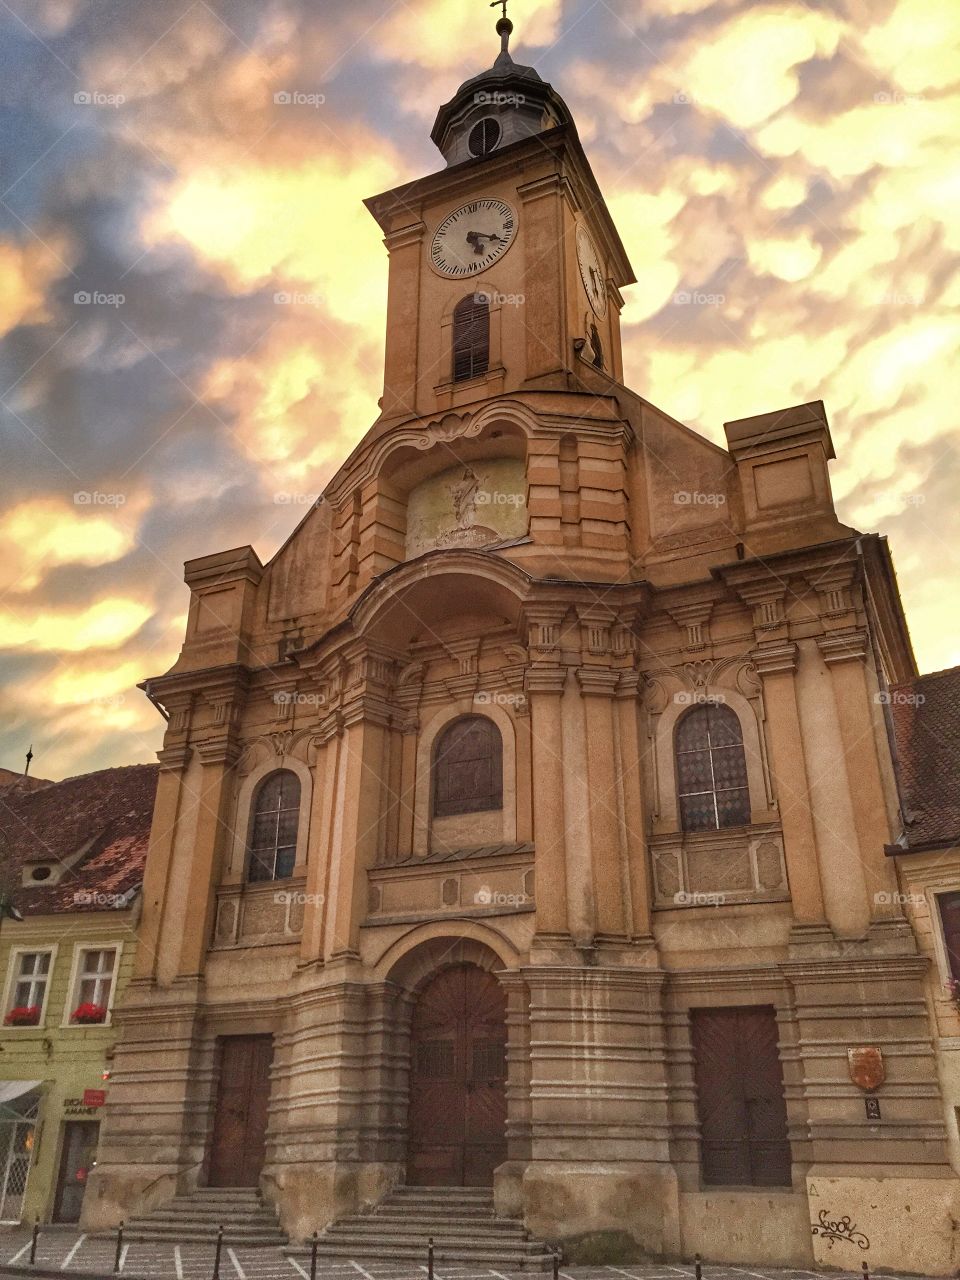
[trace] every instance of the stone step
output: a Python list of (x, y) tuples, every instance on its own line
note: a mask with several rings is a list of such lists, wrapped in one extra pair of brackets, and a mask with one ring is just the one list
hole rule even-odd
[[(157, 1224), (145, 1222), (141, 1224), (131, 1224), (124, 1228), (124, 1242), (145, 1242), (202, 1243), (215, 1245), (218, 1234), (217, 1228), (198, 1227), (186, 1222), (174, 1224)], [(267, 1230), (246, 1230), (224, 1227), (223, 1243), (227, 1245), (262, 1246), (279, 1246), (287, 1244), (287, 1236), (278, 1228)]]
[(251, 1200), (261, 1201), (262, 1197), (258, 1187), (198, 1187), (191, 1192), (173, 1197), (179, 1200), (190, 1201), (204, 1199), (214, 1200), (218, 1199)]
[[(447, 1243), (435, 1240), (434, 1259), (436, 1264), (456, 1262), (493, 1264), (503, 1270), (523, 1270), (546, 1271), (552, 1269), (553, 1256), (543, 1245), (529, 1242), (522, 1246), (493, 1246), (478, 1242), (472, 1245), (461, 1243)], [(343, 1258), (364, 1261), (411, 1261), (425, 1265), (427, 1260), (426, 1242), (416, 1245), (399, 1242), (394, 1236), (386, 1235), (381, 1240), (362, 1237), (331, 1240), (322, 1236), (318, 1244), (317, 1256), (321, 1259)], [(295, 1246), (282, 1249), (285, 1256), (310, 1257), (310, 1247)]]
[(529, 1239), (529, 1234), (520, 1223), (504, 1220), (485, 1223), (480, 1227), (475, 1223), (466, 1222), (462, 1223), (433, 1221), (422, 1224), (401, 1219), (386, 1218), (378, 1214), (367, 1216), (353, 1216), (341, 1219), (327, 1227), (323, 1235), (324, 1239), (339, 1236), (346, 1232), (380, 1237), (390, 1235), (402, 1239), (420, 1240), (425, 1243), (431, 1235), (435, 1240), (451, 1238), (473, 1240), (478, 1238), (508, 1242), (523, 1242)]
[(132, 1228), (144, 1228), (154, 1226), (188, 1226), (194, 1229), (209, 1231), (215, 1235), (220, 1226), (232, 1230), (267, 1232), (278, 1229), (277, 1218), (271, 1215), (252, 1219), (244, 1216), (231, 1219), (224, 1216), (208, 1219), (185, 1213), (175, 1214), (163, 1208), (152, 1213), (131, 1218), (126, 1226)]
[(478, 1232), (495, 1229), (501, 1223), (512, 1223), (511, 1219), (499, 1219), (491, 1215), (481, 1218), (477, 1218), (469, 1215), (451, 1214), (442, 1215), (435, 1212), (428, 1212), (420, 1214), (407, 1214), (377, 1210), (369, 1215), (357, 1215), (391, 1227), (406, 1223), (428, 1234), (442, 1233), (447, 1227), (463, 1228)]
[(186, 1218), (195, 1218), (205, 1221), (227, 1220), (231, 1218), (276, 1221), (276, 1215), (272, 1208), (260, 1202), (249, 1205), (240, 1205), (225, 1202), (220, 1205), (199, 1204), (174, 1200), (164, 1203), (148, 1213), (139, 1216), (143, 1218), (152, 1218), (156, 1215)]

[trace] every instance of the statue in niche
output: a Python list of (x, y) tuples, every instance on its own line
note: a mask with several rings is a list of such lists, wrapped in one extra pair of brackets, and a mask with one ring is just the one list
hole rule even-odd
[(437, 547), (451, 547), (456, 546), (479, 547), (499, 540), (500, 536), (494, 529), (476, 523), (477, 498), (480, 491), (480, 479), (472, 468), (465, 466), (461, 476), (452, 486), (451, 493), (455, 526), (442, 532), (437, 540)]

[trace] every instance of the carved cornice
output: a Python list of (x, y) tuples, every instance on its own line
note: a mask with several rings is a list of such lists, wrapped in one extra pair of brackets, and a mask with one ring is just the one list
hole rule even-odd
[(192, 754), (192, 749), (184, 744), (165, 746), (156, 753), (162, 772), (175, 772), (183, 769), (188, 764)]
[(524, 682), (525, 691), (530, 698), (542, 694), (549, 694), (558, 695), (562, 694), (567, 678), (567, 668), (557, 665), (555, 666), (533, 666), (528, 668), (525, 673)]
[(581, 692), (585, 696), (601, 696), (612, 697), (619, 683), (621, 673), (617, 670), (603, 667), (579, 667), (576, 673)]
[(242, 747), (231, 733), (209, 738), (194, 744), (203, 765), (222, 765), (229, 767), (236, 763), (242, 753)]
[(865, 661), (868, 649), (868, 641), (867, 632), (860, 630), (851, 630), (818, 637), (817, 643), (824, 661), (827, 665), (854, 660)]
[(761, 645), (752, 651), (751, 657), (758, 673), (763, 676), (785, 673), (792, 674), (797, 670), (799, 651), (798, 646), (792, 643), (780, 644), (773, 643), (768, 645)]

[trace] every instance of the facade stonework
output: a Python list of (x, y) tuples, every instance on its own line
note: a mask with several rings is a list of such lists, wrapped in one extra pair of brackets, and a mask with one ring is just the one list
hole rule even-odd
[[(847, 1219), (876, 1264), (937, 1275), (956, 1266), (960, 1187), (951, 1163), (929, 1001), (929, 956), (905, 916), (892, 844), (901, 824), (882, 692), (916, 673), (886, 542), (842, 525), (834, 512), (827, 465), (834, 454), (824, 406), (817, 401), (728, 423), (722, 450), (623, 386), (618, 314), (632, 271), (563, 102), (506, 54), (442, 108), (434, 134), (449, 167), (368, 201), (390, 257), (383, 412), (285, 545), (266, 566), (248, 546), (187, 562), (190, 614), (179, 660), (145, 688), (167, 717), (134, 976), (115, 1015), (120, 1031), (97, 1165), (84, 1202), (85, 1227), (104, 1228), (207, 1182), (222, 1153), (225, 1041), (272, 1036), (264, 1156), (256, 1179), (295, 1239), (376, 1201), (411, 1175), (411, 1142), (436, 1153), (437, 1179), (492, 1180), (498, 1210), (576, 1255), (585, 1240), (627, 1240), (626, 1254), (857, 1268), (860, 1245), (823, 1227)], [(502, 1075), (494, 1015), (467, 1034), (467, 1092), (420, 1122), (416, 1091), (460, 1069), (417, 1025), (418, 1004), (443, 972), (493, 973), (505, 999)], [(488, 269), (443, 275), (433, 246), (448, 215), (479, 200), (506, 205), (515, 222), (467, 231), (476, 252), (507, 241)], [(733, 1053), (726, 1025), (748, 1027), (767, 1072), (743, 1091), (743, 1123), (705, 1113), (707, 1078)], [(457, 303), (479, 289), (484, 336), (473, 377), (456, 378)], [(880, 1048), (886, 1080), (867, 1093), (850, 1077), (850, 1049)], [(518, 88), (537, 111), (478, 104), (477, 88)], [(472, 157), (472, 128), (492, 114), (501, 145)], [(700, 712), (706, 737), (686, 755), (677, 746)], [(786, 1154), (786, 1177), (775, 1182), (773, 1149)]]

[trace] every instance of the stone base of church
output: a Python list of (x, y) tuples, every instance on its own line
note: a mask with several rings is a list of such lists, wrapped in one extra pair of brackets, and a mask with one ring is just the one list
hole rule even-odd
[(165, 1172), (154, 1165), (138, 1167), (130, 1165), (116, 1168), (97, 1166), (89, 1173), (83, 1204), (81, 1225), (84, 1232), (115, 1230), (120, 1223), (164, 1205), (176, 1195), (186, 1193), (182, 1177), (174, 1166)]
[[(682, 1192), (680, 1198), (681, 1256), (687, 1260), (699, 1252), (704, 1259), (716, 1262), (791, 1267), (809, 1267), (813, 1259), (808, 1201), (805, 1192), (784, 1188), (754, 1188), (733, 1190), (719, 1187), (698, 1191)], [(840, 1259), (831, 1265), (841, 1265)]]
[(265, 1198), (276, 1206), (282, 1228), (293, 1240), (302, 1241), (342, 1217), (371, 1209), (403, 1178), (402, 1166), (390, 1163), (330, 1163), (280, 1167), (263, 1175), (262, 1186)]
[(960, 1216), (960, 1179), (948, 1173), (926, 1177), (819, 1176), (812, 1170), (807, 1176), (811, 1231), (815, 1265), (855, 1270), (865, 1258), (873, 1269), (880, 1266), (891, 1270), (931, 1276), (955, 1275), (960, 1261), (960, 1240), (956, 1229)]
[(526, 1227), (537, 1237), (562, 1244), (569, 1262), (613, 1261), (613, 1255), (676, 1257), (680, 1252), (680, 1219), (677, 1180), (673, 1168), (628, 1163), (608, 1164), (587, 1164), (579, 1162), (534, 1162), (528, 1165), (523, 1178), (523, 1214)]

